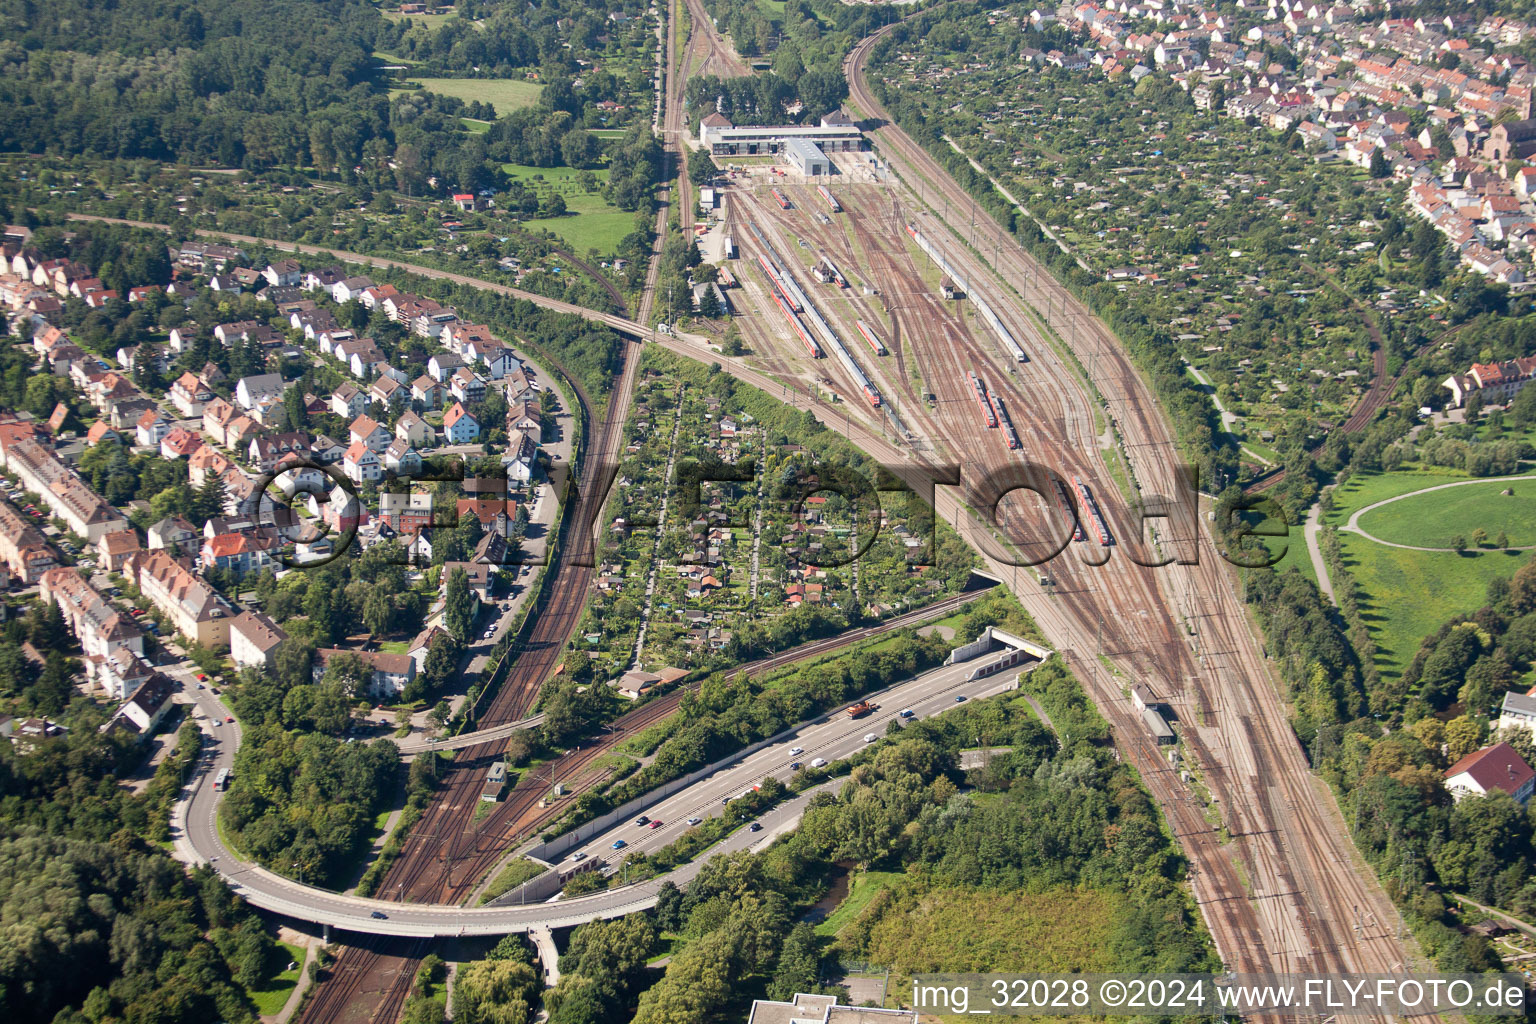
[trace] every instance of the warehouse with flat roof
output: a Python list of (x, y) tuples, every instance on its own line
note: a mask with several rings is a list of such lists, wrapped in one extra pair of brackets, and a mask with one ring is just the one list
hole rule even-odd
[(831, 173), (831, 163), (818, 145), (806, 139), (795, 137), (786, 140), (783, 152), (786, 163), (804, 176), (825, 176)]
[(700, 119), (698, 142), (714, 156), (778, 155), (792, 138), (804, 140), (820, 148), (825, 160), (825, 153), (858, 152), (867, 148), (863, 134), (847, 116), (836, 111), (822, 118), (820, 124), (812, 126), (777, 126), (737, 127), (723, 114), (714, 111)]

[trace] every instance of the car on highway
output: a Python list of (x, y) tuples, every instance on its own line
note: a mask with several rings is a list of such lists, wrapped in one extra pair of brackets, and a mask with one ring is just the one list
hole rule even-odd
[(573, 862), (579, 862), (587, 858), (587, 854), (584, 852), (577, 852), (571, 856), (570, 860)]
[(734, 798), (728, 794), (721, 797), (721, 804), (727, 804)]
[(625, 848), (628, 845), (626, 841), (622, 839), (617, 839), (611, 845), (611, 849), (617, 850)]
[(871, 743), (877, 741), (878, 735), (872, 732), (864, 734), (862, 741), (865, 743)]
[(968, 698), (963, 694), (961, 695), (957, 695), (954, 699), (956, 703), (960, 703), (965, 702)]
[(828, 762), (823, 758), (818, 757), (810, 762), (811, 767), (815, 768), (824, 767)]
[(219, 727), (222, 723), (216, 718), (212, 720), (212, 725), (215, 727)]
[(634, 825), (644, 827), (650, 822), (649, 816), (642, 815), (635, 820)]
[(905, 719), (913, 718), (914, 712), (909, 708), (898, 711), (898, 716)]
[(794, 761), (789, 764), (790, 771), (800, 771), (802, 767), (802, 763), (799, 761)]
[(761, 831), (763, 826), (758, 822), (752, 822), (749, 826), (749, 831), (754, 833)]
[(789, 753), (792, 756), (798, 755), (803, 753), (803, 748), (798, 746), (790, 748)]
[(687, 824), (690, 826), (697, 826), (702, 822), (702, 818), (695, 816), (687, 819)]
[(387, 914), (378, 910), (371, 911), (371, 918), (380, 920), (387, 919)]
[(652, 819), (649, 824), (648, 827), (653, 830), (662, 827), (663, 823), (660, 819)]

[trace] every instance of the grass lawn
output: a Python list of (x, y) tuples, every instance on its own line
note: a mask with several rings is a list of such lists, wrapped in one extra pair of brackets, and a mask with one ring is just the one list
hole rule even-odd
[(850, 880), (850, 892), (824, 920), (815, 927), (817, 935), (832, 936), (858, 916), (878, 892), (906, 876), (901, 872), (871, 871), (863, 873), (855, 873)]
[(484, 904), (543, 872), (544, 868), (532, 861), (518, 857), (501, 870), (482, 895), (479, 902)]
[(473, 134), (487, 134), (491, 126), (491, 122), (464, 117), (460, 119), (466, 131)]
[(403, 654), (409, 653), (410, 641), (399, 640), (397, 641), (386, 641), (380, 642), (379, 647), (382, 652)]
[[(1412, 551), (1378, 544), (1356, 533), (1340, 533), (1344, 562), (1362, 591), (1362, 613), (1377, 645), (1377, 665), (1384, 675), (1399, 676), (1424, 638), (1454, 614), (1473, 611), (1484, 603), (1487, 584), (1494, 578), (1511, 575), (1527, 558), (1526, 554), (1485, 551), (1464, 553)], [(1509, 530), (1512, 542), (1536, 542), (1536, 529), (1528, 524), (1473, 516), (1478, 503), (1499, 500), (1496, 484), (1452, 488), (1392, 504), (1361, 518), (1363, 526), (1394, 542), (1438, 546), (1456, 532), (1468, 533), (1486, 518), (1485, 530), (1495, 536), (1500, 528)], [(1356, 475), (1334, 493), (1335, 506), (1325, 521), (1342, 526), (1357, 509), (1383, 500), (1452, 481), (1470, 479), (1462, 472), (1434, 467), (1399, 472)], [(1515, 483), (1515, 500), (1536, 501), (1536, 486)], [(1441, 515), (1461, 517), (1454, 526)], [(1533, 495), (1521, 495), (1523, 487), (1532, 487)], [(1305, 551), (1298, 529), (1296, 545)]]
[[(1376, 537), (1398, 543), (1431, 547), (1450, 547), (1454, 534), (1468, 539), (1474, 529), (1481, 528), (1492, 538), (1504, 531), (1513, 546), (1536, 545), (1536, 486), (1527, 483), (1490, 481), (1464, 485), (1402, 499), (1361, 516), (1359, 526)], [(1509, 488), (1515, 492), (1507, 497), (1499, 492)]]
[(290, 961), (298, 965), (293, 970), (285, 970), (278, 974), (262, 988), (247, 990), (260, 1015), (275, 1015), (280, 1012), (298, 981), (305, 959), (305, 949), (286, 943), (278, 942), (279, 947), (286, 953), (285, 963)]
[(563, 217), (534, 219), (524, 222), (529, 229), (547, 229), (563, 239), (576, 255), (584, 255), (590, 248), (609, 255), (616, 252), (620, 241), (634, 229), (634, 213), (620, 210), (598, 195), (580, 194), (566, 197), (568, 213)]
[(1340, 534), (1345, 564), (1363, 591), (1362, 613), (1378, 647), (1377, 664), (1385, 676), (1399, 676), (1424, 638), (1454, 614), (1474, 611), (1484, 603), (1487, 585), (1493, 578), (1510, 575), (1528, 559), (1528, 554), (1484, 551), (1459, 555), (1453, 552), (1425, 552), (1386, 547), (1353, 533)]
[(406, 86), (389, 90), (391, 95), (413, 92), (421, 88), (443, 95), (457, 97), (467, 102), (480, 101), (491, 103), (499, 115), (536, 104), (542, 88), (539, 84), (520, 80), (420, 78), (411, 77)]

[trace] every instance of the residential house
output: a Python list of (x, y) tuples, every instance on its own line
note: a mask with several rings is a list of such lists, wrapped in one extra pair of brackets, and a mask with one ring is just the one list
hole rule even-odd
[(18, 580), (27, 585), (39, 582), (43, 574), (58, 564), (57, 556), (40, 531), (9, 502), (0, 502), (0, 560)]
[(429, 446), (436, 436), (436, 430), (415, 411), (407, 410), (395, 422), (395, 434), (397, 438), (406, 441), (414, 447)]
[(308, 457), (312, 441), (309, 434), (304, 431), (294, 431), (278, 434), (257, 436), (250, 441), (247, 450), (248, 461), (262, 472), (269, 472), (286, 456), (297, 453), (302, 459)]
[(135, 424), (135, 440), (138, 445), (144, 447), (157, 447), (170, 429), (170, 421), (158, 408), (144, 411)]
[(483, 401), (486, 389), (486, 382), (467, 367), (460, 367), (454, 374), (450, 381), (449, 388), (451, 394), (460, 402), (466, 404), (474, 404)]
[(144, 647), (142, 631), (132, 617), (120, 611), (92, 586), (73, 568), (57, 567), (44, 571), (39, 581), (39, 595), (44, 604), (57, 604), (65, 621), (74, 634), (84, 653), (105, 658), (121, 647), (138, 654), (143, 654)]
[(262, 273), (267, 282), (274, 287), (296, 287), (301, 284), (303, 276), (302, 271), (297, 261), (290, 259), (284, 259), (268, 265)]
[(202, 488), (212, 479), (223, 479), (235, 465), (213, 446), (204, 445), (192, 454), (188, 461), (188, 483), (195, 488)]
[(435, 410), (443, 405), (448, 390), (438, 381), (424, 374), (411, 385), (411, 396), (412, 400), (421, 404), (424, 409)]
[(416, 676), (416, 661), (408, 654), (322, 648), (315, 651), (315, 660), (312, 668), (314, 681), (318, 682), (324, 678), (330, 660), (341, 654), (356, 654), (372, 670), (369, 679), (363, 682), (369, 694), (374, 697), (392, 697), (400, 695)]
[(385, 470), (397, 476), (419, 476), (422, 471), (422, 458), (411, 446), (408, 441), (396, 437), (382, 453), (382, 460)]
[(203, 570), (216, 569), (229, 571), (242, 575), (266, 568), (274, 563), (274, 550), (279, 546), (275, 538), (249, 533), (221, 534), (205, 540), (200, 551)]
[(247, 610), (240, 613), (230, 622), (230, 655), (235, 664), (240, 667), (257, 666), (268, 669), (274, 667), (276, 651), (287, 638), (287, 634), (269, 617), (258, 611)]
[(186, 428), (178, 426), (168, 432), (160, 444), (160, 453), (162, 458), (169, 460), (189, 457), (204, 445), (202, 436)]
[(450, 444), (463, 444), (472, 443), (478, 439), (480, 432), (479, 422), (468, 412), (460, 402), (455, 402), (444, 415), (444, 426), (445, 436)]
[(280, 401), (286, 386), (281, 375), (277, 373), (266, 373), (240, 378), (235, 389), (235, 397), (240, 406), (247, 410), (253, 410), (265, 400)]
[(143, 682), (128, 699), (101, 728), (101, 732), (109, 734), (124, 733), (134, 736), (142, 742), (152, 736), (171, 707), (171, 697), (177, 687), (172, 680), (160, 673), (153, 673), (150, 678)]
[(142, 549), (138, 533), (133, 529), (104, 534), (96, 544), (98, 566), (112, 572), (121, 572), (129, 557)]
[(389, 444), (392, 438), (389, 430), (369, 416), (363, 415), (353, 420), (349, 427), (349, 438), (352, 443), (362, 442), (375, 453), (381, 453)]
[(335, 415), (350, 421), (363, 413), (367, 404), (367, 395), (362, 391), (350, 383), (341, 383), (335, 390), (330, 399), (331, 410)]
[(378, 481), (383, 475), (381, 462), (377, 454), (363, 442), (359, 441), (354, 443), (347, 449), (342, 461), (343, 473), (354, 483), (360, 485)]
[(201, 378), (187, 370), (169, 388), (168, 396), (173, 405), (183, 417), (190, 418), (201, 415), (205, 404), (215, 397), (213, 392)]
[(434, 380), (440, 383), (446, 383), (458, 369), (466, 365), (465, 360), (461, 357), (452, 353), (437, 353), (431, 357), (427, 365), (427, 373)]
[(1536, 787), (1536, 773), (1513, 747), (1504, 741), (1468, 754), (1442, 773), (1446, 788), (1457, 802), (1470, 795), (1484, 795), (1495, 790), (1503, 791), (1524, 805)]
[(171, 516), (154, 524), (147, 530), (148, 546), (151, 550), (164, 549), (175, 555), (191, 556), (200, 546), (200, 536), (192, 524), (179, 516)]

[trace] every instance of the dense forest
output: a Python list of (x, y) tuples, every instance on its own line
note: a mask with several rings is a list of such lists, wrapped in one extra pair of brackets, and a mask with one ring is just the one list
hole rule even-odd
[[(257, 169), (306, 166), (321, 174), (358, 174), (363, 181), (394, 182), (406, 191), (427, 191), (434, 176), (441, 190), (485, 188), (496, 182), (500, 163), (592, 166), (599, 158), (585, 124), (595, 104), (623, 93), (611, 77), (589, 76), (579, 90), (572, 87), (576, 54), (556, 31), (561, 5), (543, 5), (529, 24), (525, 12), (506, 10), (481, 32), (458, 20), (433, 35), (388, 20), (363, 0), (190, 2), (170, 6), (134, 0), (102, 8), (79, 1), (49, 4), (9, 0), (0, 19), (0, 150), (116, 158), (144, 158)], [(487, 46), (503, 54), (499, 65), (540, 66), (549, 82), (537, 106), (508, 113), (483, 133), (465, 132), (460, 116), (494, 119), (490, 106), (432, 94), (389, 95), (373, 52), (403, 43), (425, 52), (446, 47), (454, 65), (469, 64)]]
[(186, 723), (143, 791), (133, 794), (122, 782), (143, 761), (144, 748), (123, 734), (100, 733), (107, 711), (75, 691), (70, 681), (80, 664), (66, 656), (75, 646), (57, 610), (36, 606), (0, 627), (0, 708), (13, 715), (46, 715), (68, 731), (25, 748), (0, 741), (0, 917), (6, 938), (0, 957), (0, 1008), (17, 1021), (71, 1024), (110, 1020), (133, 1024), (169, 1021), (254, 1020), (255, 1012), (245, 990), (262, 986), (282, 967), (280, 952), (255, 915), (210, 871), (187, 872), (158, 845), (168, 841), (171, 804), (202, 749), (198, 727)]

